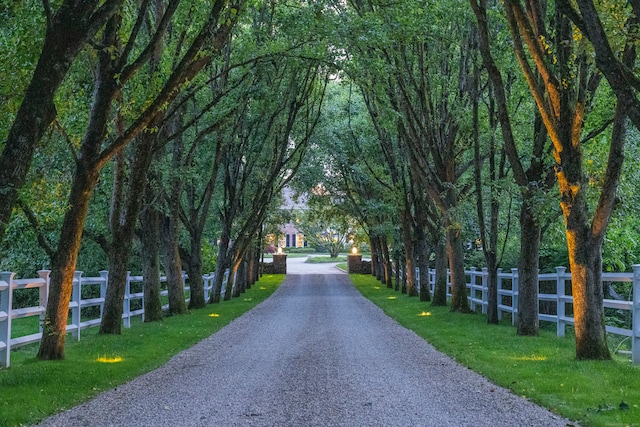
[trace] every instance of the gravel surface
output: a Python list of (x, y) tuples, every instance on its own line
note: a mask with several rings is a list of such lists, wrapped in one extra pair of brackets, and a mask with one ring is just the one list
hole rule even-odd
[(400, 326), (367, 300), (351, 285), (347, 275), (341, 273), (331, 265), (324, 266), (324, 274), (294, 274), (305, 268), (295, 260), (289, 264), (287, 279), (272, 297), (199, 344), (177, 355), (164, 366), (68, 411), (45, 420), (42, 426), (398, 426), (567, 426), (570, 422), (493, 384), (439, 352), (415, 334)]

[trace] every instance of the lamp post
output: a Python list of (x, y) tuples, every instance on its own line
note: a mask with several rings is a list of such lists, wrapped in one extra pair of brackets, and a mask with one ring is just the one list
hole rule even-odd
[(273, 270), (274, 274), (286, 274), (286, 261), (287, 255), (283, 253), (283, 248), (280, 246), (277, 247), (277, 253), (273, 255)]
[(351, 254), (348, 255), (348, 274), (357, 273), (362, 273), (362, 255), (357, 253), (357, 247), (353, 246), (351, 250)]

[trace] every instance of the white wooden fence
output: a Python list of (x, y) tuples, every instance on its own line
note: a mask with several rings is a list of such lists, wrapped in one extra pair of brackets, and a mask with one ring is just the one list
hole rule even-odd
[[(574, 323), (571, 290), (571, 273), (567, 273), (566, 267), (557, 267), (555, 273), (539, 274), (539, 291), (538, 295), (539, 307), (541, 302), (547, 302), (554, 314), (544, 313), (539, 313), (539, 320), (556, 323), (557, 336), (565, 336), (566, 326)], [(632, 273), (602, 273), (602, 279), (604, 283), (618, 282), (629, 282), (633, 284), (630, 300), (610, 299), (604, 299), (604, 307), (624, 311), (630, 311), (631, 324), (629, 329), (613, 326), (606, 327), (608, 333), (620, 335), (629, 338), (631, 342), (631, 359), (634, 364), (640, 364), (640, 265), (634, 265)], [(517, 318), (518, 308), (518, 270), (514, 268), (509, 271), (498, 270), (498, 315), (500, 319), (506, 314), (510, 314), (514, 326)], [(488, 268), (480, 269), (472, 268), (464, 271), (468, 279), (467, 286), (469, 293), (468, 299), (472, 310), (480, 310), (486, 315), (488, 303)], [(435, 270), (429, 270), (429, 281), (432, 293), (435, 285)], [(553, 293), (540, 291), (540, 285), (556, 289)], [(448, 274), (447, 281), (447, 295), (450, 295), (451, 285)]]
[[(10, 354), (11, 350), (25, 345), (40, 341), (42, 334), (42, 327), (48, 294), (50, 270), (43, 270), (38, 272), (39, 278), (23, 279), (15, 279), (15, 273), (9, 272), (0, 272), (0, 367), (10, 367)], [(79, 341), (81, 331), (89, 327), (100, 325), (108, 281), (108, 271), (101, 271), (99, 277), (82, 277), (83, 272), (76, 272), (74, 276), (71, 300), (69, 305), (70, 320), (66, 331)], [(144, 295), (141, 284), (143, 280), (143, 276), (133, 276), (128, 273), (124, 300), (123, 321), (124, 327), (129, 328), (131, 324), (131, 317), (140, 316), (144, 319)], [(12, 320), (38, 315), (40, 319), (39, 332), (17, 337), (12, 337)], [(14, 291), (22, 289), (35, 289), (39, 289), (39, 301), (37, 306), (15, 309), (12, 303)], [(204, 281), (205, 299), (207, 301), (213, 288), (215, 272), (203, 276)], [(81, 317), (82, 309), (88, 307), (99, 307), (99, 317), (87, 319)], [(87, 294), (87, 288), (94, 288), (93, 294), (100, 294), (97, 298), (83, 299), (83, 288)], [(229, 274), (229, 270), (225, 270), (222, 291), (223, 297)], [(132, 310), (132, 301), (140, 301), (137, 309)], [(188, 276), (183, 272), (183, 283), (187, 284)], [(188, 291), (191, 289), (185, 285), (185, 293), (189, 302)], [(163, 290), (160, 295), (166, 296), (169, 291)], [(166, 277), (161, 277), (162, 282), (166, 281)], [(162, 309), (169, 308), (167, 303)]]

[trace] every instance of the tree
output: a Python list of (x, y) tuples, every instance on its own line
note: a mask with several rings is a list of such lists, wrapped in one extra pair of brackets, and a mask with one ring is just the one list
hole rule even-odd
[[(495, 112), (491, 112), (490, 120), (496, 117), (500, 125), (505, 150), (512, 168), (514, 179), (521, 190), (522, 202), (520, 217), (520, 262), (518, 267), (519, 279), (519, 289), (517, 331), (518, 335), (537, 335), (539, 327), (538, 316), (538, 286), (539, 252), (541, 240), (540, 203), (541, 196), (548, 192), (553, 184), (553, 170), (546, 160), (544, 154), (547, 150), (547, 134), (539, 114), (535, 115), (530, 159), (528, 168), (523, 163), (523, 149), (519, 149), (516, 139), (516, 133), (512, 125), (512, 114), (509, 110), (509, 100), (502, 72), (495, 59), (490, 44), (489, 26), (487, 14), (487, 2), (471, 0), (471, 5), (477, 19), (479, 48), (491, 85), (491, 94)], [(488, 260), (489, 274), (489, 302), (488, 319), (490, 323), (497, 323), (497, 281), (495, 260)], [(495, 230), (490, 237), (495, 239)], [(482, 238), (484, 248), (486, 239)], [(495, 247), (495, 243), (489, 246)]]
[[(64, 342), (69, 300), (84, 221), (86, 217), (91, 194), (99, 178), (99, 173), (106, 163), (130, 141), (148, 126), (161, 109), (177, 96), (180, 87), (196, 75), (226, 43), (237, 18), (242, 3), (229, 4), (221, 0), (214, 2), (198, 33), (176, 67), (143, 111), (132, 121), (131, 125), (103, 147), (106, 138), (112, 104), (124, 83), (134, 77), (136, 73), (151, 57), (153, 42), (158, 42), (161, 32), (156, 32), (156, 37), (148, 48), (143, 50), (136, 60), (125, 68), (137, 37), (130, 37), (127, 44), (120, 51), (119, 46), (118, 31), (120, 16), (111, 20), (109, 29), (103, 33), (103, 44), (109, 49), (102, 49), (99, 56), (93, 102), (89, 123), (76, 160), (76, 172), (69, 198), (69, 206), (61, 232), (61, 237), (53, 260), (49, 296), (42, 339), (38, 355), (39, 360), (64, 358)], [(140, 26), (133, 26), (132, 31), (136, 34)], [(167, 21), (162, 25), (168, 25), (170, 20), (167, 14)], [(209, 53), (202, 51), (206, 45)], [(123, 70), (117, 75), (114, 70)]]
[[(578, 49), (574, 40), (572, 23), (561, 10), (547, 11), (546, 2), (528, 3), (526, 11), (518, 0), (511, 0), (504, 3), (507, 18), (518, 60), (553, 145), (556, 164), (555, 173), (559, 187), (572, 279), (576, 341), (576, 358), (581, 359), (611, 359), (606, 337), (601, 276), (602, 266), (602, 243), (613, 205), (622, 159), (621, 153), (626, 133), (625, 110), (628, 106), (618, 97), (611, 140), (611, 148), (604, 186), (593, 216), (589, 214), (586, 192), (588, 181), (584, 171), (581, 135), (590, 100), (598, 86), (600, 75), (592, 70), (586, 52)], [(539, 84), (531, 66), (530, 60), (534, 61), (534, 66), (543, 81)], [(553, 23), (552, 31), (547, 27), (547, 23)]]
[(342, 208), (340, 201), (328, 191), (321, 192), (316, 190), (310, 196), (308, 202), (308, 208), (301, 219), (302, 229), (306, 238), (311, 241), (311, 244), (319, 249), (328, 249), (331, 258), (335, 258), (339, 256), (340, 252), (344, 251), (348, 243), (353, 240), (354, 227), (354, 223)]

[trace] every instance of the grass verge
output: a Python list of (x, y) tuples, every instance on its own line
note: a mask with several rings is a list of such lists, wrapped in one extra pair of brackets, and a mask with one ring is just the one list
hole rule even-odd
[(14, 426), (34, 423), (48, 416), (81, 403), (103, 391), (115, 387), (164, 364), (175, 354), (190, 347), (214, 333), (230, 322), (255, 306), (272, 294), (284, 279), (285, 275), (265, 275), (249, 290), (238, 298), (191, 311), (188, 315), (167, 317), (161, 322), (149, 323), (135, 322), (130, 329), (123, 329), (122, 336), (98, 335), (98, 328), (91, 328), (83, 331), (81, 341), (76, 341), (68, 334), (64, 361), (36, 361), (37, 345), (23, 347), (11, 353), (11, 368), (0, 370), (0, 426)]
[(309, 256), (305, 262), (308, 263), (316, 264), (329, 263), (346, 262), (347, 258), (343, 256), (340, 256), (332, 258), (329, 256), (324, 256), (320, 255), (318, 256)]
[(640, 426), (640, 367), (632, 365), (629, 360), (616, 357), (613, 361), (575, 361), (575, 341), (570, 338), (557, 338), (554, 333), (542, 331), (539, 337), (518, 337), (512, 325), (488, 325), (484, 315), (452, 313), (447, 307), (430, 307), (430, 303), (420, 302), (418, 298), (410, 298), (387, 288), (370, 275), (351, 275), (351, 279), (359, 291), (402, 325), (415, 332), (441, 351), (447, 354), (463, 365), (483, 375), (495, 383), (584, 426), (600, 427), (611, 426)]

